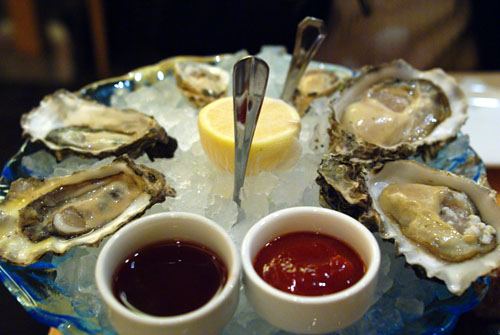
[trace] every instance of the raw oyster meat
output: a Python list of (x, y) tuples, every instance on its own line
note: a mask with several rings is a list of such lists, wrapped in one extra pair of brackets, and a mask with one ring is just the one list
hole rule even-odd
[(342, 84), (344, 79), (350, 77), (350, 74), (346, 72), (340, 72), (323, 69), (309, 69), (303, 75), (292, 97), (292, 101), (300, 115), (303, 116), (307, 111), (311, 102), (317, 98), (332, 95)]
[[(169, 139), (165, 131), (154, 118), (130, 109), (123, 110), (105, 106), (96, 102), (84, 99), (75, 94), (65, 90), (60, 90), (42, 100), (40, 106), (23, 115), (21, 119), (21, 126), (23, 130), (23, 135), (29, 136), (32, 141), (41, 141), (50, 149), (54, 151), (58, 159), (69, 153), (73, 153), (101, 158), (112, 155), (120, 155), (126, 153), (133, 158), (137, 157), (147, 148), (162, 145), (166, 147)], [(166, 153), (166, 157), (172, 154)]]
[(327, 155), (319, 167), (318, 183), (321, 187), (320, 197), (322, 205), (342, 211), (352, 216), (373, 229), (378, 229), (383, 238), (394, 240), (399, 253), (403, 254), (409, 264), (422, 266), (428, 277), (436, 277), (444, 281), (450, 292), (460, 295), (479, 277), (486, 275), (500, 267), (500, 209), (497, 204), (495, 191), (472, 180), (446, 171), (434, 169), (412, 160), (397, 160), (384, 163), (361, 160), (336, 154)]
[(200, 108), (217, 99), (225, 95), (229, 84), (229, 73), (222, 69), (208, 64), (188, 61), (189, 62), (177, 62), (174, 67), (174, 74), (179, 88), (183, 94), (191, 104), (198, 108)]
[(68, 176), (40, 179), (31, 177), (14, 181), (5, 199), (0, 205), (0, 257), (15, 264), (27, 265), (34, 262), (44, 254), (49, 252), (61, 254), (73, 246), (85, 244), (95, 244), (104, 237), (113, 233), (123, 225), (141, 214), (155, 203), (164, 201), (166, 196), (174, 196), (175, 192), (165, 181), (164, 175), (148, 167), (135, 163), (125, 155), (117, 158), (110, 164), (94, 170), (76, 172)]
[(467, 118), (467, 104), (465, 96), (454, 79), (439, 68), (423, 72), (416, 70), (401, 59), (381, 66), (367, 66), (361, 69), (356, 76), (346, 81), (339, 93), (331, 102), (332, 112), (330, 119), (330, 144), (329, 151), (334, 153), (351, 154), (362, 159), (391, 159), (406, 158), (420, 151), (433, 154), (440, 149), (448, 142), (455, 138)]

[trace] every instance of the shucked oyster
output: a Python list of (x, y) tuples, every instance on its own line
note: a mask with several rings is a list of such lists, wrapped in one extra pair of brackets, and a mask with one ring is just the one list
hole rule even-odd
[(418, 71), (402, 60), (378, 66), (369, 66), (362, 68), (356, 76), (346, 82), (338, 97), (333, 100), (331, 104), (333, 111), (330, 118), (330, 152), (354, 155), (363, 159), (376, 157), (394, 159), (407, 157), (421, 150), (428, 150), (432, 153), (454, 138), (467, 118), (466, 110), (467, 106), (465, 96), (453, 78), (447, 75), (439, 68), (423, 72)]
[[(60, 90), (44, 98), (39, 106), (28, 113), (23, 115), (21, 119), (21, 124), (24, 136), (29, 136), (32, 141), (41, 141), (50, 149), (54, 151), (59, 160), (65, 153), (71, 152), (88, 156), (95, 156), (101, 158), (111, 155), (119, 155), (125, 153), (134, 158), (140, 155), (145, 148), (160, 145), (166, 145), (169, 140), (164, 129), (151, 117), (134, 110), (122, 110), (106, 106), (93, 101), (86, 100), (70, 92), (64, 90)], [(171, 155), (170, 151), (165, 155)]]
[(229, 73), (222, 69), (207, 64), (195, 62), (177, 62), (174, 67), (174, 75), (176, 79), (178, 87), (190, 103), (196, 107), (200, 108), (217, 99), (224, 96), (227, 90), (229, 83)]
[(429, 277), (436, 277), (444, 281), (451, 292), (460, 296), (478, 277), (488, 274), (500, 266), (500, 209), (496, 202), (496, 192), (469, 179), (441, 170), (436, 170), (414, 161), (407, 160), (393, 161), (383, 164), (357, 160), (345, 156), (332, 154), (326, 157), (320, 166), (318, 181), (321, 187), (320, 194), (322, 205), (343, 211), (368, 225), (376, 224), (383, 238), (393, 239), (399, 252), (404, 255), (408, 263), (421, 266)]
[(477, 255), (487, 253), (496, 247), (496, 230), (493, 226), (483, 223), (475, 206), (465, 193), (456, 191), (446, 186), (403, 182), (386, 186), (379, 195), (377, 203), (387, 219), (396, 224), (404, 236), (420, 244), (427, 250), (436, 256), (450, 262), (458, 262), (470, 259)]
[(98, 242), (105, 236), (113, 233), (123, 225), (141, 214), (155, 203), (163, 201), (166, 196), (175, 196), (175, 191), (166, 184), (164, 176), (159, 172), (145, 166), (136, 164), (125, 156), (116, 159), (109, 165), (90, 171), (80, 171), (64, 177), (39, 179), (35, 178), (19, 179), (13, 182), (5, 199), (0, 205), (0, 257), (13, 263), (27, 265), (35, 261), (47, 252), (62, 254), (73, 246)]
[(311, 102), (317, 98), (332, 95), (342, 84), (344, 79), (348, 78), (351, 75), (346, 72), (339, 72), (322, 69), (310, 69), (305, 72), (300, 81), (292, 97), (293, 103), (302, 117), (307, 111)]

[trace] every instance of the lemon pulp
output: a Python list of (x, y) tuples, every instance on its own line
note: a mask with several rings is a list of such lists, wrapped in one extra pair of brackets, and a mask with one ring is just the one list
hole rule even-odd
[[(300, 130), (300, 117), (295, 108), (281, 100), (267, 97), (264, 99), (251, 147), (247, 168), (247, 174), (256, 174), (262, 171), (268, 171), (287, 168), (292, 166), (300, 155), (301, 149), (298, 137)], [(234, 172), (234, 142), (233, 97), (226, 97), (215, 101), (202, 108), (198, 117), (198, 127), (201, 144), (210, 161), (225, 171)]]

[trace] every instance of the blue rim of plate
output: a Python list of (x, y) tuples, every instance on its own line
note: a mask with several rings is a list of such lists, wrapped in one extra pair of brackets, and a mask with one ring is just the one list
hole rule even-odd
[[(52, 262), (54, 255), (45, 255), (37, 262), (25, 267), (13, 265), (0, 260), (0, 280), (34, 319), (51, 327), (59, 328), (64, 325), (70, 325), (80, 330), (92, 333), (100, 333), (101, 329), (90, 327), (79, 315), (68, 315), (53, 313), (43, 307), (42, 300), (54, 295), (61, 294), (54, 283), (57, 268)], [(437, 300), (425, 307), (424, 315), (419, 320), (406, 324), (403, 328), (392, 334), (448, 334), (455, 326), (460, 315), (475, 308), (482, 300), (489, 287), (489, 278), (479, 278), (462, 296), (456, 296), (443, 300)], [(206, 56), (179, 56), (166, 59), (156, 64), (139, 68), (119, 77), (110, 78), (87, 85), (77, 92), (83, 96), (97, 101), (104, 104), (109, 105), (111, 96), (118, 90), (127, 90), (132, 91), (141, 86), (162, 80), (171, 72), (173, 64), (178, 61), (189, 60), (211, 63), (217, 63), (230, 55)], [(0, 201), (4, 198), (12, 181), (21, 177), (28, 177), (30, 172), (23, 169), (21, 162), (23, 157), (44, 148), (42, 144), (26, 141), (19, 150), (7, 163), (4, 167), (0, 179)], [(479, 182), (481, 178), (485, 178), (486, 172), (484, 165), (473, 149), (469, 147), (466, 139), (466, 147), (464, 155), (456, 157), (449, 157), (441, 152), (434, 161), (438, 168), (454, 171), (461, 170), (464, 165), (475, 164), (469, 171), (469, 177)], [(354, 75), (354, 71), (338, 65), (315, 62), (311, 62), (311, 67), (344, 72)], [(289, 61), (290, 55), (284, 54), (284, 60)], [(42, 287), (34, 287), (41, 283)], [(468, 136), (461, 136), (462, 140)]]

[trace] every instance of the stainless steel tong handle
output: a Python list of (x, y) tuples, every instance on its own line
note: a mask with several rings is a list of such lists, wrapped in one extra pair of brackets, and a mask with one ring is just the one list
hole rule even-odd
[(285, 84), (281, 95), (281, 99), (290, 103), (295, 90), (310, 61), (313, 57), (326, 36), (326, 25), (322, 20), (312, 17), (306, 17), (298, 25), (294, 49), (290, 65), (285, 82)]
[(243, 185), (252, 141), (263, 101), (267, 85), (269, 73), (269, 67), (266, 62), (257, 57), (251, 56), (247, 56), (238, 61), (234, 66), (233, 71), (233, 92), (234, 114), (235, 152), (234, 184), (233, 195), (233, 200), (239, 205), (241, 204), (240, 197), (240, 190)]

